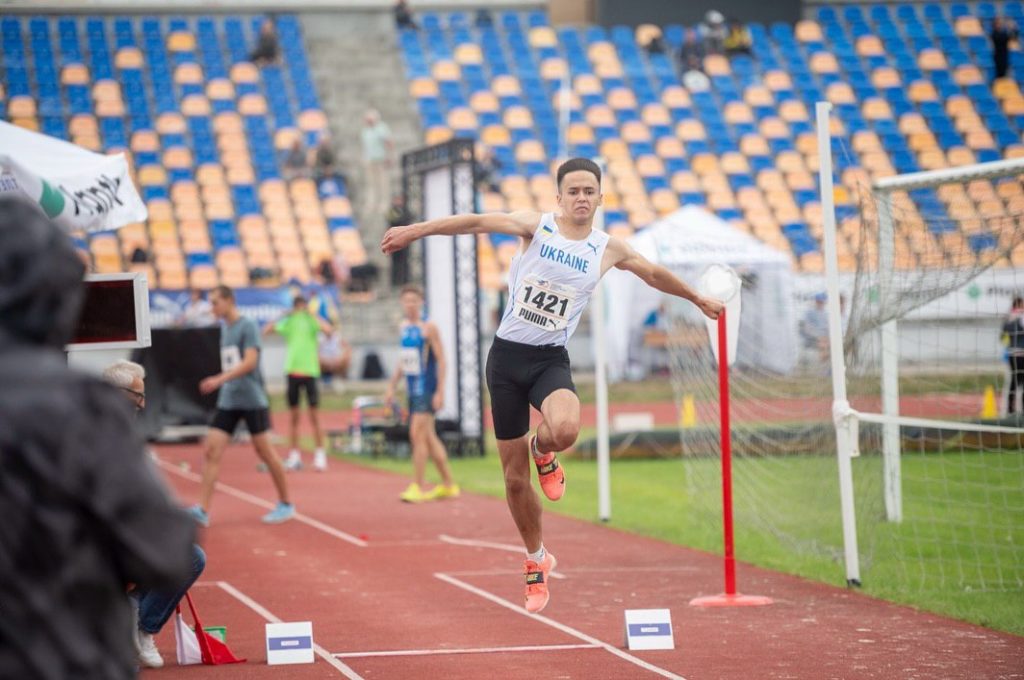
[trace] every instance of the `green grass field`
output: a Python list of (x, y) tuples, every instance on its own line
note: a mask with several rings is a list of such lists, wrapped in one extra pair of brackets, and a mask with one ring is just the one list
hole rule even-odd
[[(863, 593), (1017, 634), (1024, 632), (1024, 452), (989, 452), (905, 453), (902, 457), (904, 521), (897, 524), (884, 522), (880, 457), (866, 455), (853, 461)], [(839, 586), (845, 584), (836, 464), (833, 455), (739, 457), (733, 462), (737, 556), (741, 561)], [(719, 461), (665, 459), (612, 461), (612, 527), (719, 554), (722, 550)], [(597, 522), (596, 464), (578, 459), (566, 459), (568, 494), (557, 504), (545, 502), (547, 511)], [(501, 498), (505, 491), (493, 440), (488, 437), (486, 457), (451, 461), (458, 481), (466, 490)], [(901, 394), (979, 391), (979, 385), (999, 384), (996, 375), (920, 375), (901, 377)], [(674, 401), (672, 381), (656, 379), (616, 385), (612, 394), (618, 403)], [(345, 455), (346, 460), (409, 475), (410, 461)], [(809, 378), (805, 382), (786, 380), (787, 396), (824, 396), (819, 378)], [(324, 394), (323, 410), (349, 409), (354, 393)], [(851, 394), (877, 394), (877, 378), (851, 379)], [(594, 402), (593, 385), (581, 381), (579, 392), (582, 403)], [(752, 384), (769, 397), (777, 391), (764, 381)], [(284, 409), (282, 395), (272, 395), (272, 409)], [(591, 430), (581, 433), (581, 441), (593, 436)]]
[[(1024, 565), (1015, 559), (1024, 543), (1024, 509), (1019, 476), (1007, 478), (1002, 471), (1014, 464), (1015, 453), (979, 454), (967, 477), (949, 481), (943, 492), (955, 501), (955, 522), (935, 524), (933, 500), (921, 485), (934, 458), (907, 456), (904, 463), (905, 522), (896, 525), (879, 522), (879, 503), (858, 497), (861, 551), (866, 556), (862, 569), (864, 593), (1013, 633), (1024, 634)], [(841, 534), (835, 464), (832, 458), (803, 456), (764, 461), (736, 460), (736, 547), (740, 561), (837, 585), (845, 582), (841, 553)], [(709, 460), (683, 462), (678, 460), (612, 461), (612, 527), (719, 554), (722, 549), (718, 462)], [(596, 464), (570, 459), (567, 463), (568, 494), (557, 504), (545, 502), (546, 510), (597, 522)], [(452, 460), (455, 475), (465, 490), (497, 497), (505, 495), (497, 455), (490, 449), (486, 457)], [(1007, 516), (998, 521), (1001, 534), (992, 545), (982, 545), (955, 527), (991, 526), (989, 498), (1008, 498)], [(759, 504), (745, 502), (744, 490), (750, 492), (753, 478), (760, 497), (791, 503), (774, 508), (769, 526), (757, 520)], [(351, 462), (409, 474), (409, 461), (346, 455)], [(879, 459), (862, 458), (855, 462), (855, 477), (878, 477)], [(1003, 583), (999, 590), (979, 590), (979, 584)], [(706, 482), (687, 484), (687, 471)], [(874, 494), (878, 488), (865, 483), (862, 494)], [(907, 549), (915, 558), (905, 559)]]

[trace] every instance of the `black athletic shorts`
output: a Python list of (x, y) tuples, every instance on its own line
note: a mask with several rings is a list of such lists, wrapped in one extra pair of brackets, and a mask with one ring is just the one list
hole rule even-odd
[(244, 420), (251, 435), (258, 435), (270, 429), (269, 409), (217, 409), (209, 426), (232, 434), (240, 420)]
[(300, 391), (305, 391), (306, 397), (306, 401), (309, 407), (318, 407), (319, 397), (317, 379), (310, 376), (289, 375), (287, 377), (287, 404), (292, 408), (299, 406), (300, 400)]
[(539, 410), (545, 398), (558, 389), (576, 390), (572, 379), (568, 353), (565, 347), (556, 345), (537, 346), (514, 342), (495, 337), (486, 361), (486, 380), (491, 399), (491, 408), (496, 439), (503, 440), (519, 438), (529, 431), (529, 411), (530, 405)]

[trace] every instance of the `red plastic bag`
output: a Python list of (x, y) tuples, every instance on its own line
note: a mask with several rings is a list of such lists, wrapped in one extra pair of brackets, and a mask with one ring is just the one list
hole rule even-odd
[(238, 663), (243, 663), (247, 660), (237, 658), (224, 643), (204, 631), (196, 609), (190, 594), (186, 593), (185, 597), (194, 621), (194, 630), (199, 643), (202, 657), (202, 663), (206, 665), (216, 665)]

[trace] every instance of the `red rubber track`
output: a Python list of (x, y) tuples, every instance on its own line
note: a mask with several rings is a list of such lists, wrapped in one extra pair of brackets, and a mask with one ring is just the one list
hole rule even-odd
[[(351, 677), (374, 679), (432, 678), (513, 680), (684, 677), (689, 679), (812, 678), (1019, 678), (1024, 670), (1024, 639), (865, 597), (851, 591), (739, 564), (740, 592), (771, 596), (776, 603), (766, 607), (703, 610), (687, 606), (690, 598), (722, 591), (722, 558), (545, 512), (545, 544), (558, 556), (561, 579), (551, 580), (552, 600), (539, 618), (522, 612), (522, 554), (516, 548), (519, 539), (503, 500), (466, 494), (455, 500), (415, 506), (397, 501), (407, 478), (334, 460), (326, 473), (304, 471), (288, 475), (292, 494), (302, 516), (312, 520), (267, 527), (258, 520), (274, 498), (269, 476), (256, 471), (256, 460), (248, 445), (235, 444), (226, 453), (220, 481), (238, 491), (217, 492), (211, 511), (212, 525), (201, 537), (209, 565), (193, 592), (205, 626), (226, 625), (228, 644), (249, 662), (235, 666), (179, 668), (174, 663), (174, 642), (170, 624), (157, 638), (168, 667), (141, 674), (146, 679), (340, 678), (346, 673), (318, 657), (314, 665), (266, 666), (263, 612), (287, 621), (313, 621), (314, 641), (329, 653), (360, 654), (341, 658)], [(629, 653), (623, 649), (623, 611), (628, 608), (670, 608), (677, 649)], [(198, 446), (158, 448), (167, 480), (185, 503), (193, 502), (197, 494)], [(440, 535), (495, 544), (477, 546), (446, 542)], [(529, 651), (475, 649), (541, 646)], [(568, 492), (572, 493), (572, 461), (567, 464)], [(372, 656), (367, 653), (404, 651), (413, 654)]]

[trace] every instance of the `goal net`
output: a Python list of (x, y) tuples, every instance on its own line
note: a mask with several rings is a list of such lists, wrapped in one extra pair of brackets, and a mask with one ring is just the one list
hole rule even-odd
[[(1014, 295), (1024, 292), (1024, 159), (904, 177), (881, 165), (864, 170), (863, 153), (834, 138), (832, 167), (840, 200), (833, 256), (838, 275), (795, 272), (790, 301), (795, 309), (791, 329), (765, 328), (762, 319), (747, 317), (752, 298), (763, 304), (764, 282), (753, 272), (746, 272), (737, 364), (731, 371), (734, 506), (737, 557), (821, 579), (861, 581), (868, 592), (896, 600), (929, 591), (943, 591), (956, 606), (947, 613), (980, 620), (993, 608), (1020, 607), (1024, 582), (1024, 419), (1007, 413), (1008, 364), (1003, 329)], [(695, 544), (719, 550), (721, 523), (717, 376), (700, 314), (684, 303), (670, 303), (667, 312), (672, 384), (679, 404), (684, 492)], [(833, 392), (825, 303), (818, 299), (829, 288), (843, 303), (838, 317), (846, 395)], [(782, 332), (799, 344), (798, 360), (786, 371), (764, 358), (777, 347)], [(840, 454), (832, 408), (838, 399), (852, 438)], [(851, 482), (845, 508), (839, 473), (845, 459)], [(851, 530), (844, 537), (842, 507)]]

